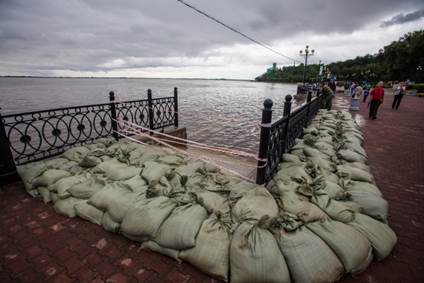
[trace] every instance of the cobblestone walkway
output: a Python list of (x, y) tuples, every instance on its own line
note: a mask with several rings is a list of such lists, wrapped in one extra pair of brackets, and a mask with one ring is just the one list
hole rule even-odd
[[(122, 236), (107, 232), (99, 226), (80, 219), (69, 219), (56, 214), (52, 207), (30, 197), (24, 192), (22, 183), (18, 182), (0, 189), (0, 282), (188, 282), (215, 282), (187, 263), (178, 264), (173, 260), (155, 253), (138, 249), (139, 245), (126, 239)], [(399, 242), (390, 257), (379, 263), (374, 262), (366, 272), (355, 278), (345, 278), (342, 282), (424, 282), (424, 99), (405, 97), (398, 111), (390, 110), (390, 96), (381, 109), (377, 120), (369, 121), (366, 114), (366, 104), (361, 104), (361, 109), (356, 117), (361, 124), (366, 139), (365, 146), (369, 156), (370, 166), (378, 184), (390, 206), (390, 224), (398, 236)], [(334, 103), (336, 108), (347, 108), (349, 103), (341, 95)]]

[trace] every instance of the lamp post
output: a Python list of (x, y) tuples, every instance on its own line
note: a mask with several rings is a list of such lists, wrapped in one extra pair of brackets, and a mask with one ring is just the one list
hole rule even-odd
[(301, 56), (305, 58), (304, 68), (303, 73), (303, 84), (305, 84), (305, 77), (306, 73), (307, 61), (309, 56), (313, 56), (314, 54), (314, 50), (313, 48), (310, 52), (309, 49), (309, 45), (306, 45), (306, 47), (304, 51), (302, 50), (299, 51), (300, 55)]

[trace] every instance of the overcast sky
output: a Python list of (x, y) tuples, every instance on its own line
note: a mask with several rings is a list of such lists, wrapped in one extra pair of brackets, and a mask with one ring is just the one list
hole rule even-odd
[[(226, 78), (252, 79), (263, 72), (274, 61), (280, 65), (294, 63), (257, 45), (188, 8), (175, 0), (136, 0), (132, 1), (100, 0), (0, 0), (0, 75), (83, 76), (171, 77)], [(406, 33), (424, 27), (424, 0), (418, 0), (248, 0), (185, 0), (191, 4), (250, 36), (295, 59), (301, 60), (298, 51), (307, 44), (316, 50), (316, 55), (310, 58), (311, 64), (321, 60), (327, 63), (376, 52), (382, 47)]]

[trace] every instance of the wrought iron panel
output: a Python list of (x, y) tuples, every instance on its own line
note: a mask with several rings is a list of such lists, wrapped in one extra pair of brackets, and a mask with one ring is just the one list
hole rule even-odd
[(290, 116), (289, 125), (288, 129), (287, 138), (287, 143), (285, 146), (285, 151), (289, 151), (294, 145), (295, 141), (295, 139), (301, 136), (303, 132), (304, 127), (308, 118), (307, 115), (307, 105), (306, 105), (293, 112)]
[(174, 97), (164, 97), (162, 98), (156, 98), (152, 99), (153, 122), (153, 129), (157, 129), (166, 127), (174, 125)]
[(285, 136), (285, 132), (287, 124), (287, 117), (284, 117), (279, 120), (275, 122), (271, 125), (270, 132), (270, 138), (268, 146), (268, 152), (265, 177), (265, 182), (268, 183), (272, 177), (278, 170), (278, 165), (281, 161), (282, 156), (284, 152)]
[[(116, 115), (118, 120), (122, 119), (123, 120), (148, 128), (149, 126), (148, 100), (138, 100), (136, 101), (130, 101), (120, 102), (116, 103)], [(118, 130), (123, 130), (124, 125), (118, 124)]]
[(87, 143), (91, 143), (94, 139), (109, 136), (112, 131), (109, 104), (98, 104), (92, 105), (64, 108), (8, 115), (2, 116), (6, 134), (8, 138), (10, 147), (16, 164), (23, 164), (28, 162), (42, 159), (59, 154), (68, 148), (74, 145)]

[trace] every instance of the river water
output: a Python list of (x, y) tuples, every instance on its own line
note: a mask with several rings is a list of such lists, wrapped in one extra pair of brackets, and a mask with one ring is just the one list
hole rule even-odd
[[(258, 152), (259, 130), (258, 125), (261, 119), (261, 111), (263, 107), (263, 101), (267, 98), (271, 98), (274, 103), (273, 119), (281, 118), (284, 98), (288, 94), (294, 95), (296, 88), (295, 84), (268, 83), (245, 81), (215, 80), (154, 79), (99, 79), (55, 78), (0, 78), (0, 104), (2, 114), (22, 112), (69, 106), (108, 102), (108, 94), (111, 90), (115, 91), (116, 100), (146, 99), (148, 88), (152, 89), (153, 97), (172, 96), (174, 86), (179, 88), (179, 109), (180, 125), (186, 127), (189, 139), (213, 145), (223, 145), (240, 148), (252, 152)], [(293, 104), (294, 109), (299, 105)]]

